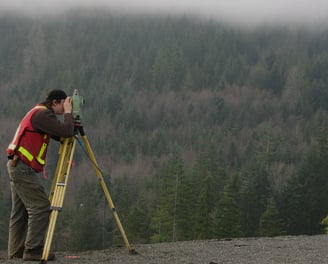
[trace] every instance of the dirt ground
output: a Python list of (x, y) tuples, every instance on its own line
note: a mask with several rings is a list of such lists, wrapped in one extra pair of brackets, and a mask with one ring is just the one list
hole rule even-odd
[[(237, 264), (292, 264), (321, 264), (328, 263), (328, 235), (318, 235), (316, 236), (287, 236), (271, 238), (250, 238), (200, 241), (192, 241), (168, 243), (150, 244), (132, 245), (138, 254), (134, 255), (129, 254), (127, 248), (111, 248), (99, 251), (79, 252), (55, 252), (57, 259), (47, 263), (90, 263), (133, 264)], [(0, 263), (30, 263), (20, 260), (15, 260), (5, 261), (2, 251)]]

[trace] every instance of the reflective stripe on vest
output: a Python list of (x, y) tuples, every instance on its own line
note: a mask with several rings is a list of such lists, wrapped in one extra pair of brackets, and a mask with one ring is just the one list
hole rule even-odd
[(18, 148), (18, 151), (31, 162), (33, 159), (33, 154), (31, 154), (28, 150), (21, 146)]
[[(20, 146), (18, 149), (19, 152), (31, 162), (33, 159), (34, 158), (32, 153), (31, 153), (26, 149), (24, 147)], [(45, 160), (42, 159), (42, 156), (47, 147), (47, 144), (45, 143), (43, 143), (39, 153), (36, 158), (41, 165), (43, 165), (45, 164)]]
[(45, 164), (45, 160), (42, 159), (43, 154), (47, 147), (47, 144), (45, 143), (43, 143), (39, 153), (36, 158), (37, 158), (38, 162), (43, 165)]

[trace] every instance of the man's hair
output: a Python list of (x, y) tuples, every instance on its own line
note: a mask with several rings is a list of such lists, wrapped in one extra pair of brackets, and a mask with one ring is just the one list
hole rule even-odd
[(46, 97), (46, 100), (43, 102), (41, 103), (43, 104), (50, 108), (54, 99), (55, 100), (58, 102), (63, 99), (66, 99), (67, 96), (66, 93), (62, 90), (57, 89), (55, 90), (50, 91)]

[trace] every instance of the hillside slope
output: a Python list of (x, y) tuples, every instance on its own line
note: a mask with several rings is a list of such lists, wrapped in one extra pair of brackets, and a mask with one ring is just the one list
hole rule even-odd
[[(0, 17), (0, 103), (0, 145), (3, 155), (0, 161), (0, 249), (7, 248), (8, 222), (11, 205), (9, 182), (6, 169), (6, 149), (23, 115), (36, 103), (44, 99), (49, 88), (64, 88), (70, 95), (76, 87), (87, 102), (82, 108), (83, 124), (130, 241), (142, 243), (215, 238), (290, 235), (323, 233), (321, 219), (328, 214), (328, 92), (328, 29), (324, 27), (314, 31), (292, 28), (260, 28), (252, 30), (243, 30), (219, 23), (198, 21), (193, 18), (165, 18), (112, 15), (106, 12), (94, 13), (74, 12), (55, 19), (36, 19), (12, 16)], [(99, 249), (114, 246), (120, 237), (108, 211), (91, 162), (78, 145), (62, 214), (58, 226), (59, 233), (53, 244), (58, 251)], [(47, 156), (46, 177), (41, 176), (46, 186), (51, 186), (57, 162), (59, 142), (52, 142)]]
[[(57, 260), (50, 263), (85, 263), (138, 264), (180, 264), (184, 263), (207, 264), (224, 264), (245, 264), (264, 263), (276, 264), (280, 263), (289, 264), (295, 263), (299, 264), (320, 263), (328, 263), (328, 258), (327, 249), (328, 239), (328, 235), (319, 235), (315, 236), (284, 236), (272, 238), (249, 238), (221, 240), (192, 241), (169, 243), (148, 244), (136, 245), (135, 248), (138, 253), (137, 255), (132, 255), (128, 254), (125, 248), (111, 248), (106, 250), (74, 253), (57, 252)], [(16, 261), (10, 261), (10, 263), (22, 263), (17, 259)], [(6, 263), (2, 259), (0, 263)]]

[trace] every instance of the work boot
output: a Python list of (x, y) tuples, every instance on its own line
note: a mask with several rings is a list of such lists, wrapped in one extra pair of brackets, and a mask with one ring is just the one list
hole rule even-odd
[[(8, 256), (8, 258), (9, 260), (14, 259), (22, 259), (23, 255), (21, 254), (15, 254), (12, 256)], [(3, 258), (1, 257), (0, 257), (1, 260)]]
[[(43, 252), (24, 252), (23, 259), (25, 261), (40, 261), (42, 260), (42, 256)], [(51, 261), (55, 260), (55, 254), (51, 253), (49, 253), (47, 261)]]

